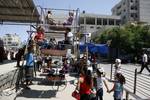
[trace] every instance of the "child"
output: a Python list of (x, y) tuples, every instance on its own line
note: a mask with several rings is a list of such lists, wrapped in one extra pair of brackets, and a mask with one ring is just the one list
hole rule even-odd
[(103, 100), (103, 82), (106, 88), (108, 92), (109, 90), (107, 84), (104, 77), (103, 78), (104, 73), (104, 69), (102, 68), (98, 69), (97, 69), (96, 73), (97, 71), (96, 84), (96, 91), (97, 89), (96, 96), (97, 100)]
[(45, 36), (44, 32), (44, 29), (40, 26), (37, 28), (37, 32), (34, 39), (38, 44), (40, 47), (42, 44)]
[(121, 60), (120, 59), (116, 59), (115, 62), (115, 66), (114, 64), (115, 70), (114, 76), (119, 72), (121, 72)]
[(26, 55), (25, 56), (26, 64), (25, 69), (26, 83), (26, 88), (29, 89), (31, 89), (27, 86), (30, 84), (32, 84), (33, 74), (34, 60), (33, 52), (33, 48), (32, 47), (28, 47), (28, 51)]
[(52, 17), (52, 13), (53, 12), (49, 11), (48, 10), (46, 18), (47, 22), (47, 24), (53, 25), (57, 25), (53, 22), (55, 21)]
[(69, 16), (67, 20), (65, 20), (67, 21), (63, 23), (64, 27), (66, 25), (72, 25), (73, 19), (74, 14), (71, 12), (69, 12)]
[(114, 91), (114, 100), (122, 100), (123, 92), (123, 84), (125, 84), (125, 78), (121, 73), (117, 73), (115, 77), (115, 80), (113, 88), (109, 91), (109, 93), (113, 91)]

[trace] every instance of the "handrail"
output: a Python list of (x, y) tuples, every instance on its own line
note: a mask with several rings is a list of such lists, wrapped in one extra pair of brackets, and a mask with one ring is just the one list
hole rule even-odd
[(19, 71), (20, 70), (16, 69), (14, 70), (13, 70), (7, 73), (3, 74), (0, 75), (1, 84), (0, 85), (0, 93), (4, 90), (10, 88), (15, 87), (16, 83), (17, 79), (16, 81)]
[(48, 10), (58, 10), (62, 11), (60, 10), (65, 11), (75, 11), (77, 10), (69, 9), (62, 9), (50, 8), (43, 8), (41, 9)]
[[(140, 100), (146, 97), (147, 98), (149, 98), (150, 96), (149, 91), (150, 93), (150, 89), (148, 88), (150, 84), (147, 83), (150, 83), (149, 79), (150, 79), (148, 76), (142, 74), (142, 76), (140, 75), (138, 75), (137, 70), (136, 68), (135, 71), (129, 69), (121, 68), (122, 73), (125, 77), (126, 79), (126, 83), (124, 87), (124, 89), (126, 92), (126, 99), (128, 100), (128, 95), (131, 95), (137, 99), (141, 99)], [(110, 78), (112, 81), (113, 77), (115, 68), (114, 68), (112, 64), (111, 63), (111, 69)], [(139, 95), (140, 92), (140, 97)], [(143, 78), (144, 76), (144, 80)]]

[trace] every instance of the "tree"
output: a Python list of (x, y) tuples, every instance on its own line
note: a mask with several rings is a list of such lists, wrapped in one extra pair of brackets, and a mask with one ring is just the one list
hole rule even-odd
[(150, 27), (147, 25), (142, 25), (138, 24), (134, 25), (132, 24), (128, 24), (122, 27), (117, 27), (110, 29), (106, 30), (100, 35), (96, 37), (93, 41), (95, 40), (95, 42), (100, 43), (106, 43), (111, 40), (110, 48), (111, 46), (111, 48), (115, 48), (117, 53), (126, 54), (132, 54), (136, 56), (141, 52), (142, 52), (142, 48), (150, 48)]

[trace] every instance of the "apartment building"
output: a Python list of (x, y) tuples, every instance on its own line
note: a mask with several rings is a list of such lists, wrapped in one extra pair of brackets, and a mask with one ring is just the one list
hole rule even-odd
[(112, 15), (120, 16), (121, 18), (121, 23), (124, 24), (128, 22), (133, 22), (135, 21), (140, 22), (144, 22), (148, 24), (150, 24), (150, 0), (122, 0), (111, 9), (112, 13)]
[(80, 13), (80, 18), (79, 25), (80, 23), (81, 32), (87, 32), (92, 33), (97, 31), (101, 31), (108, 28), (119, 26), (121, 21), (120, 18), (120, 16), (103, 15), (95, 14), (86, 13), (82, 13), (81, 15)]
[(17, 50), (19, 47), (21, 43), (21, 41), (20, 37), (16, 34), (6, 34), (3, 36), (4, 46), (5, 46), (7, 50)]

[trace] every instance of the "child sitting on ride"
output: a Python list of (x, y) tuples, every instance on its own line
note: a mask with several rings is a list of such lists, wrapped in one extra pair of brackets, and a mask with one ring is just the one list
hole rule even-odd
[(37, 29), (37, 32), (34, 39), (38, 44), (38, 45), (42, 45), (40, 44), (43, 42), (45, 35), (44, 34), (44, 30), (40, 25)]
[(47, 24), (53, 25), (57, 25), (54, 23), (55, 21), (52, 17), (52, 13), (53, 12), (49, 11), (48, 10), (46, 18), (47, 22)]
[(63, 61), (63, 66), (62, 71), (66, 73), (68, 73), (68, 67), (67, 58), (64, 58)]
[(47, 57), (45, 60), (46, 65), (47, 64), (46, 68), (44, 68), (44, 73), (49, 73), (52, 68), (51, 63), (52, 65), (52, 58), (51, 57)]
[(74, 14), (71, 12), (69, 12), (69, 16), (67, 20), (63, 23), (64, 27), (66, 25), (72, 25)]

